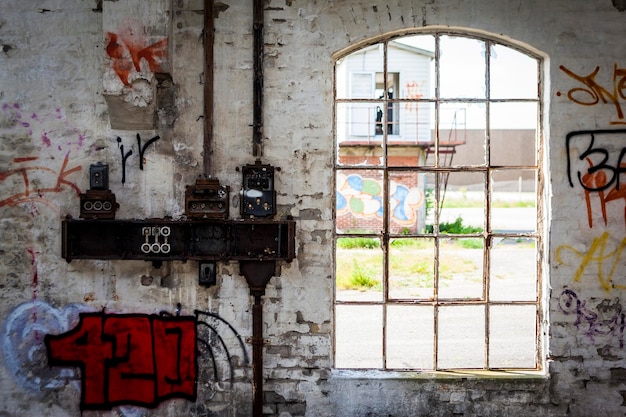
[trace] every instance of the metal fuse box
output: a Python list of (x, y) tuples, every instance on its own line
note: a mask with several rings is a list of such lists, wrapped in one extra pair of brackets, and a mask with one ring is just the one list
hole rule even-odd
[(185, 214), (188, 218), (195, 219), (224, 219), (228, 218), (229, 212), (229, 198), (230, 188), (227, 186), (221, 186), (218, 179), (197, 179), (195, 184), (186, 187), (185, 198)]
[(245, 165), (242, 169), (243, 176), (241, 214), (250, 217), (269, 217), (276, 214), (276, 193), (274, 187), (274, 175), (275, 169), (270, 165), (261, 164), (259, 160), (253, 165)]

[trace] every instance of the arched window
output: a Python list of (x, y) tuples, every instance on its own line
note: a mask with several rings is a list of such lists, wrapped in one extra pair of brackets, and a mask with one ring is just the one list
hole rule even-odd
[(541, 112), (541, 58), (529, 51), (491, 39), (450, 31), (421, 33), (388, 39), (350, 51), (335, 61), (335, 183), (336, 187), (335, 240), (335, 367), (340, 368), (449, 370), (453, 369), (540, 369), (542, 365), (542, 258), (543, 242)]

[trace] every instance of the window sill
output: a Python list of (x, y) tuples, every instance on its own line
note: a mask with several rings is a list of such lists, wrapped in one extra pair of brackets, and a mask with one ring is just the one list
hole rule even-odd
[(349, 379), (395, 379), (408, 380), (412, 379), (423, 380), (488, 380), (492, 379), (505, 380), (511, 380), (544, 381), (550, 377), (545, 371), (525, 370), (507, 370), (489, 371), (477, 370), (433, 371), (397, 371), (365, 370), (333, 369), (331, 374), (335, 377)]

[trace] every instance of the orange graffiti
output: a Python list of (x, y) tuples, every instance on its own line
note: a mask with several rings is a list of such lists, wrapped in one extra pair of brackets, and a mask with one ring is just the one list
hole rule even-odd
[[(15, 175), (21, 176), (23, 183), (23, 191), (19, 192), (0, 200), (0, 207), (7, 206), (14, 206), (25, 203), (41, 203), (55, 209), (56, 205), (45, 197), (44, 194), (51, 193), (57, 193), (62, 191), (62, 186), (65, 185), (75, 190), (78, 196), (81, 192), (76, 184), (65, 178), (71, 174), (80, 171), (83, 167), (77, 166), (68, 169), (69, 156), (66, 154), (61, 168), (57, 175), (55, 185), (52, 187), (40, 188), (32, 191), (29, 176), (29, 172), (34, 171), (42, 171), (57, 174), (53, 169), (43, 166), (30, 166), (18, 168), (2, 172), (0, 172), (0, 182), (4, 181), (9, 177)], [(30, 162), (38, 159), (38, 157), (13, 158), (13, 163)]]
[[(411, 99), (419, 99), (423, 97), (423, 95), (421, 92), (423, 86), (416, 81), (406, 82), (406, 98)], [(414, 110), (417, 110), (417, 103), (405, 103), (405, 109), (411, 112)]]
[(113, 62), (112, 67), (124, 85), (129, 85), (129, 75), (133, 69), (138, 72), (141, 70), (140, 65), (140, 61), (144, 58), (147, 62), (151, 72), (162, 72), (160, 61), (167, 57), (167, 48), (168, 40), (165, 38), (151, 45), (147, 46), (141, 45), (130, 39), (126, 38), (122, 39), (115, 33), (108, 32), (108, 43), (106, 47), (107, 55), (112, 58)]
[[(570, 89), (567, 93), (567, 97), (572, 101), (578, 104), (586, 106), (592, 106), (601, 102), (605, 104), (610, 103), (614, 105), (618, 120), (609, 122), (610, 124), (617, 125), (626, 124), (620, 100), (626, 100), (626, 68), (619, 68), (614, 63), (612, 92), (598, 83), (595, 79), (601, 69), (598, 65), (594, 71), (587, 75), (583, 76), (576, 74), (562, 65), (559, 68), (569, 76), (584, 85), (584, 87), (577, 87)], [(560, 96), (560, 91), (556, 93)]]
[[(608, 189), (608, 192), (604, 193), (608, 184), (608, 179), (605, 171), (598, 171), (592, 172), (591, 168), (587, 173), (583, 174), (581, 178), (581, 182), (585, 188), (585, 197), (589, 228), (593, 227), (593, 212), (591, 204), (591, 193), (597, 194), (599, 198), (603, 221), (605, 226), (607, 225), (607, 218), (606, 203), (617, 200), (624, 199), (624, 221), (626, 226), (626, 187), (620, 187), (616, 185)], [(592, 169), (594, 167), (588, 157), (586, 159)], [(621, 164), (619, 168), (626, 168), (626, 165)], [(589, 191), (591, 190), (599, 190), (597, 191)]]

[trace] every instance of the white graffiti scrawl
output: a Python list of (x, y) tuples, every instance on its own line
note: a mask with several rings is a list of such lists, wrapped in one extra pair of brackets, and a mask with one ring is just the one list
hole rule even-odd
[(1, 330), (0, 337), (0, 344), (5, 365), (18, 384), (27, 389), (37, 392), (61, 388), (70, 380), (76, 380), (75, 371), (71, 368), (55, 368), (48, 366), (46, 350), (44, 343), (45, 334), (57, 334), (66, 332), (77, 324), (80, 312), (90, 311), (87, 306), (79, 304), (70, 304), (61, 311), (44, 302), (36, 300), (19, 305), (8, 315)]

